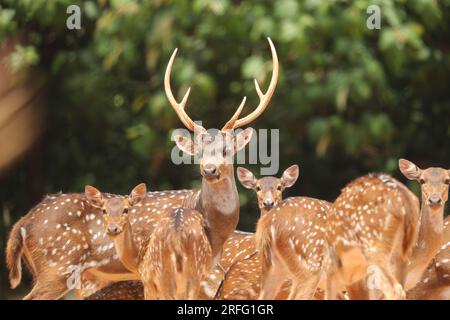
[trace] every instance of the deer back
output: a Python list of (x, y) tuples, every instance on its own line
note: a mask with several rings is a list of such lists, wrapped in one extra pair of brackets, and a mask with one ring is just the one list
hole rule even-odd
[(199, 287), (201, 279), (203, 279), (211, 268), (211, 248), (204, 230), (204, 219), (202, 214), (196, 210), (180, 208), (169, 210), (169, 213), (158, 222), (152, 234), (144, 255), (142, 261), (139, 266), (139, 273), (146, 288), (148, 281), (153, 281), (157, 286), (160, 295), (167, 298), (182, 297), (186, 297), (188, 287), (185, 283), (192, 282)]
[[(305, 197), (292, 197), (284, 200), (261, 218), (258, 222), (256, 234), (256, 239), (257, 249), (261, 256), (263, 268), (269, 268), (276, 252), (285, 257), (300, 257), (306, 264), (309, 269), (313, 271), (320, 270), (326, 258), (326, 232), (327, 214), (330, 204), (326, 201)], [(290, 272), (296, 273), (297, 269)]]
[[(333, 204), (328, 214), (328, 241), (333, 250), (333, 257), (338, 260), (342, 270), (348, 270), (346, 281), (350, 282), (365, 276), (370, 257), (374, 259), (378, 257), (399, 257), (405, 262), (410, 255), (417, 235), (417, 227), (419, 215), (419, 203), (417, 198), (400, 182), (384, 174), (370, 174), (355, 180), (347, 185)], [(349, 280), (350, 274), (353, 274), (353, 280)]]

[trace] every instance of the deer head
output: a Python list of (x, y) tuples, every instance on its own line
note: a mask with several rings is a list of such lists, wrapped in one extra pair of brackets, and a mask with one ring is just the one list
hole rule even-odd
[(240, 167), (237, 168), (237, 175), (240, 182), (245, 188), (254, 190), (257, 194), (258, 204), (261, 209), (270, 210), (282, 200), (282, 192), (287, 188), (292, 186), (298, 178), (299, 174), (299, 167), (296, 165), (292, 165), (284, 171), (280, 178), (272, 177), (264, 177), (260, 179), (256, 179), (252, 172), (244, 168)]
[(234, 136), (229, 132), (219, 131), (215, 136), (205, 131), (196, 135), (194, 142), (188, 137), (180, 135), (175, 137), (176, 144), (183, 151), (191, 155), (195, 155), (199, 158), (200, 170), (202, 177), (211, 182), (219, 181), (223, 177), (233, 175), (233, 156), (245, 146), (250, 140), (253, 132), (252, 128), (248, 128)]
[(244, 126), (253, 121), (264, 112), (274, 92), (277, 83), (278, 75), (278, 58), (272, 42), (268, 37), (269, 44), (271, 49), (273, 65), (273, 72), (269, 87), (265, 94), (262, 92), (256, 80), (255, 83), (256, 90), (260, 100), (259, 104), (253, 112), (246, 116), (240, 119), (239, 118), (245, 104), (246, 98), (245, 96), (241, 103), (232, 117), (217, 134), (213, 135), (208, 132), (204, 127), (196, 123), (189, 117), (185, 111), (185, 107), (190, 93), (190, 87), (187, 91), (181, 102), (177, 102), (172, 92), (170, 82), (170, 76), (177, 49), (173, 53), (168, 64), (165, 75), (165, 90), (168, 100), (183, 123), (189, 130), (195, 133), (195, 139), (192, 140), (188, 137), (180, 135), (175, 137), (175, 142), (180, 149), (189, 154), (198, 156), (200, 161), (200, 170), (203, 177), (209, 181), (219, 181), (222, 177), (233, 175), (232, 160), (233, 156), (240, 150), (250, 141), (252, 134), (252, 129), (248, 128), (244, 130), (236, 135), (232, 134), (234, 129)]
[(445, 204), (448, 199), (448, 194), (450, 182), (450, 170), (435, 167), (431, 167), (426, 169), (421, 169), (413, 163), (404, 159), (399, 159), (399, 167), (403, 175), (410, 180), (415, 180), (419, 182), (421, 186), (422, 200), (422, 205), (426, 205), (435, 210), (441, 209)]
[(85, 195), (91, 205), (101, 209), (103, 213), (103, 218), (107, 234), (112, 238), (121, 234), (124, 229), (125, 224), (128, 223), (128, 214), (132, 207), (140, 203), (145, 196), (147, 191), (145, 183), (141, 183), (132, 190), (129, 196), (121, 197), (105, 198), (99, 190), (89, 185), (85, 187)]

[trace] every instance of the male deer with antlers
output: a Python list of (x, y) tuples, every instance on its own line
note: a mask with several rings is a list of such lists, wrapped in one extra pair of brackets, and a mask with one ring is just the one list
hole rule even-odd
[(410, 289), (416, 285), (430, 262), (435, 256), (441, 247), (443, 236), (443, 230), (444, 208), (447, 201), (450, 181), (450, 170), (434, 167), (426, 169), (421, 169), (411, 162), (404, 159), (399, 159), (399, 167), (404, 176), (411, 180), (419, 181), (422, 195), (421, 204), (420, 221), (419, 234), (417, 242), (413, 249), (411, 261), (408, 267), (408, 273), (405, 288)]
[(287, 288), (285, 282), (291, 279), (292, 283), (288, 299), (312, 299), (323, 276), (328, 257), (326, 241), (326, 214), (331, 204), (325, 201), (306, 197), (292, 197), (281, 201), (282, 191), (286, 188), (292, 186), (298, 178), (298, 166), (294, 165), (290, 167), (285, 171), (280, 179), (269, 177), (257, 180), (251, 172), (243, 168), (239, 168), (238, 176), (244, 187), (252, 189), (257, 193), (259, 205), (261, 209), (261, 218), (259, 219), (255, 236), (256, 246), (262, 266), (261, 286), (260, 299), (273, 299), (280, 291), (283, 285)]
[[(114, 252), (114, 245), (101, 227), (101, 211), (90, 204), (82, 194), (59, 194), (48, 196), (34, 208), (13, 227), (7, 246), (7, 261), (10, 272), (11, 287), (16, 287), (21, 280), (20, 261), (23, 256), (32, 273), (35, 285), (25, 299), (56, 299), (61, 297), (71, 289), (67, 282), (74, 272), (82, 276), (88, 272), (101, 279), (112, 281), (136, 279), (122, 264)], [(224, 241), (232, 234), (237, 224), (239, 215), (239, 200), (235, 183), (233, 165), (230, 158), (250, 141), (252, 130), (248, 128), (233, 137), (232, 130), (247, 125), (261, 115), (267, 107), (276, 87), (278, 76), (278, 58), (272, 42), (268, 39), (272, 53), (273, 71), (268, 90), (264, 94), (255, 80), (255, 84), (260, 101), (258, 106), (248, 116), (238, 119), (246, 101), (245, 97), (233, 117), (227, 122), (218, 135), (212, 136), (201, 126), (194, 123), (184, 110), (190, 90), (186, 94), (179, 104), (175, 99), (170, 88), (170, 75), (176, 52), (172, 54), (165, 75), (165, 90), (170, 103), (185, 126), (190, 130), (199, 133), (194, 141), (184, 136), (176, 136), (176, 143), (183, 151), (192, 154), (196, 151), (200, 159), (200, 171), (202, 175), (202, 184), (200, 190), (186, 190), (155, 192), (149, 192), (142, 203), (134, 209), (132, 223), (134, 240), (139, 246), (151, 234), (159, 219), (159, 213), (168, 208), (187, 208), (196, 209), (204, 215), (206, 230), (212, 249), (214, 260), (218, 262)], [(202, 153), (206, 150), (218, 150), (217, 141), (222, 143), (222, 153)], [(81, 287), (86, 286), (82, 280)]]
[(194, 141), (181, 135), (175, 137), (176, 145), (187, 154), (200, 156), (200, 169), (204, 178), (200, 192), (200, 197), (195, 207), (199, 211), (205, 215), (206, 227), (213, 253), (214, 261), (218, 261), (224, 242), (232, 233), (237, 225), (239, 214), (239, 200), (234, 178), (233, 155), (244, 147), (251, 140), (252, 128), (247, 128), (235, 137), (232, 136), (232, 131), (253, 121), (265, 110), (274, 92), (278, 76), (278, 61), (276, 51), (269, 37), (268, 39), (273, 57), (273, 74), (267, 91), (264, 95), (255, 79), (255, 85), (260, 101), (255, 111), (240, 120), (239, 117), (245, 104), (246, 98), (245, 96), (235, 113), (218, 134), (214, 136), (208, 133), (205, 128), (197, 124), (189, 118), (185, 111), (185, 107), (190, 91), (188, 90), (179, 104), (175, 99), (170, 88), (170, 73), (177, 50), (173, 53), (167, 68), (165, 78), (165, 85), (166, 93), (171, 104), (185, 126), (196, 134)]
[(92, 204), (102, 210), (107, 234), (114, 240), (116, 250), (123, 265), (132, 272), (138, 274), (144, 286), (144, 295), (146, 299), (194, 299), (198, 297), (200, 289), (200, 282), (211, 268), (211, 249), (204, 228), (204, 222), (202, 214), (196, 210), (180, 208), (174, 209), (167, 209), (162, 215), (150, 237), (149, 241), (139, 248), (134, 242), (132, 227), (129, 221), (130, 217), (129, 212), (136, 205), (142, 201), (146, 193), (146, 184), (140, 184), (133, 189), (129, 197), (120, 199), (118, 198), (104, 199), (101, 192), (93, 187), (87, 186), (85, 191), (86, 197)]
[(403, 284), (406, 274), (406, 269), (415, 241), (419, 215), (418, 206), (418, 199), (402, 184), (389, 176), (382, 174), (370, 174), (355, 180), (347, 185), (333, 204), (328, 215), (328, 239), (331, 261), (327, 278), (328, 299), (336, 299), (339, 291), (345, 289), (349, 292), (350, 299), (399, 299), (404, 298)]

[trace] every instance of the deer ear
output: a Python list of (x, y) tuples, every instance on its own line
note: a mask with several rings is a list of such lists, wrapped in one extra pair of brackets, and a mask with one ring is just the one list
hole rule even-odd
[(137, 204), (141, 202), (145, 196), (147, 192), (146, 184), (144, 183), (142, 183), (138, 185), (131, 191), (129, 198), (130, 199), (130, 203), (132, 206)]
[(292, 165), (283, 172), (281, 179), (282, 183), (285, 188), (290, 187), (296, 182), (299, 176), (299, 169), (298, 165)]
[(186, 153), (190, 155), (193, 155), (194, 153), (194, 143), (190, 138), (183, 135), (177, 135), (174, 137), (175, 141), (175, 142), (179, 149)]
[(93, 187), (89, 185), (85, 186), (85, 195), (90, 204), (94, 206), (95, 207), (102, 207), (103, 203), (103, 199), (102, 194), (99, 190), (94, 187)]
[(248, 144), (251, 139), (253, 133), (253, 129), (251, 128), (246, 128), (246, 129), (238, 133), (233, 139), (234, 144), (235, 148), (235, 153), (239, 152), (242, 149)]
[(411, 180), (417, 180), (420, 178), (422, 171), (420, 168), (410, 161), (409, 161), (405, 159), (400, 159), (399, 162), (399, 168), (403, 175), (407, 178)]
[(238, 167), (237, 169), (237, 173), (238, 179), (245, 188), (249, 189), (253, 189), (256, 185), (256, 179), (254, 175), (248, 170), (242, 167)]

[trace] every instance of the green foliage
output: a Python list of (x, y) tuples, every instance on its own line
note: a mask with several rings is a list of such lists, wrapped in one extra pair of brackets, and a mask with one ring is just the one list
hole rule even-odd
[[(198, 168), (194, 166), (174, 166), (170, 160), (170, 132), (182, 125), (165, 98), (163, 86), (164, 69), (174, 48), (179, 48), (172, 78), (173, 90), (180, 98), (190, 85), (192, 91), (187, 109), (192, 118), (201, 119), (207, 127), (220, 127), (232, 114), (243, 96), (250, 97), (244, 114), (258, 101), (251, 78), (256, 78), (264, 89), (271, 75), (270, 51), (265, 37), (270, 36), (275, 43), (281, 64), (279, 85), (268, 109), (252, 126), (256, 128), (280, 128), (280, 174), (289, 164), (298, 163), (301, 169), (301, 178), (291, 193), (334, 199), (345, 182), (370, 171), (385, 171), (399, 176), (396, 163), (398, 157), (407, 157), (423, 165), (449, 166), (450, 110), (450, 52), (448, 48), (450, 11), (450, 0), (395, 1), (381, 0), (333, 1), (287, 0), (267, 1), (193, 0), (100, 0), (96, 1), (42, 0), (4, 0), (5, 4), (0, 13), (0, 41), (18, 33), (25, 37), (24, 46), (17, 48), (8, 60), (14, 70), (31, 66), (45, 72), (48, 79), (48, 132), (42, 154), (46, 164), (46, 191), (80, 191), (87, 182), (112, 192), (125, 193), (141, 180), (147, 182), (150, 189), (187, 188), (198, 183)], [(241, 227), (252, 230), (257, 212), (254, 195), (240, 188), (243, 207)], [(10, 200), (15, 217), (25, 214), (24, 207), (15, 206), (24, 196), (26, 180), (17, 175), (8, 181), (15, 191)], [(78, 3), (82, 9), (82, 30), (66, 30), (66, 6)], [(380, 5), (382, 18), (380, 30), (368, 30), (366, 8), (372, 4)]]

